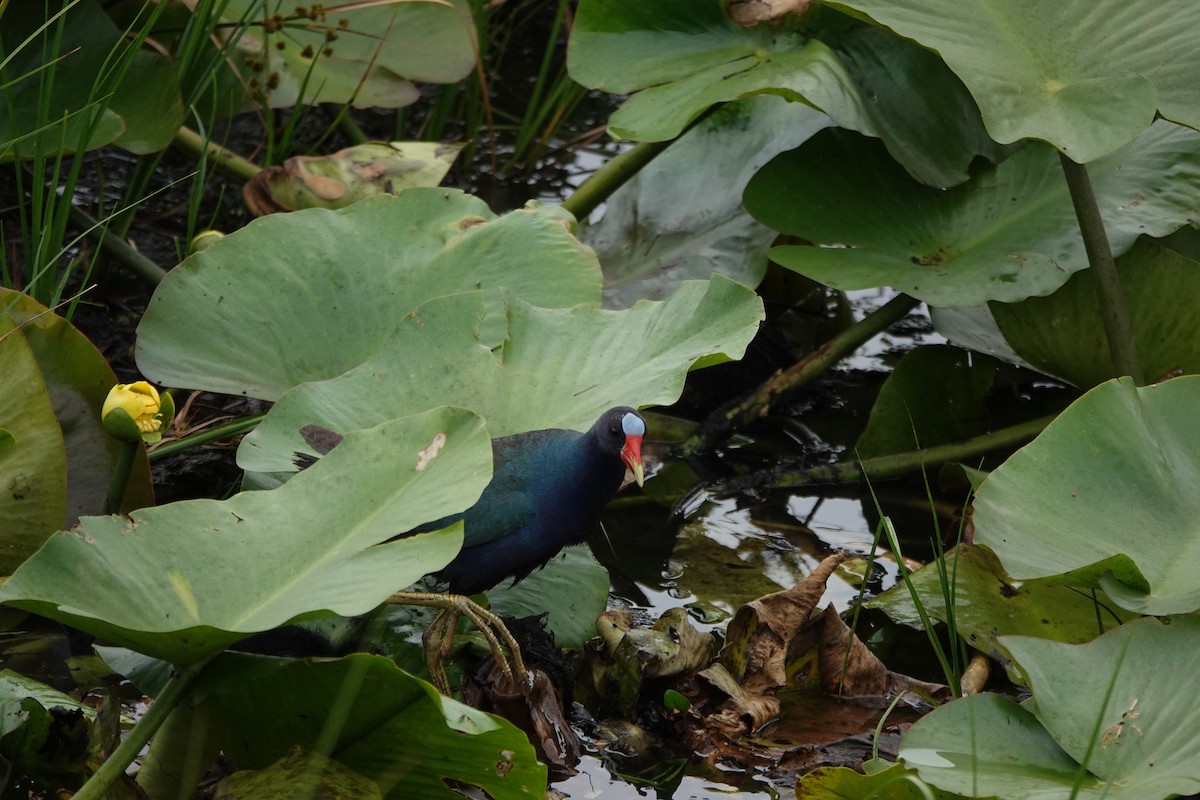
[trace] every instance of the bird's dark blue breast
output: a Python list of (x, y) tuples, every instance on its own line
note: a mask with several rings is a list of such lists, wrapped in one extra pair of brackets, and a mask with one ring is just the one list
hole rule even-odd
[(493, 478), (475, 505), (463, 514), (465, 546), (456, 558), (436, 576), (454, 593), (473, 594), (491, 587), (509, 577), (519, 580), (551, 559), (565, 546), (582, 542), (596, 526), (602, 509), (619, 488), (626, 469), (619, 456), (604, 451), (592, 434), (552, 428), (503, 438), (493, 441)]

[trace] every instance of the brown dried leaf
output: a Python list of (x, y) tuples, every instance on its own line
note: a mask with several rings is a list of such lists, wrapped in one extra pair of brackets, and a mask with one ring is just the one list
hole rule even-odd
[(807, 622), (824, 592), (827, 580), (844, 558), (844, 554), (835, 554), (824, 559), (810, 575), (790, 589), (766, 595), (742, 606), (728, 626), (725, 646), (721, 654), (721, 661), (733, 676), (744, 684), (750, 676), (761, 674), (767, 685), (781, 686), (787, 683), (785, 664), (789, 643)]
[(490, 668), (484, 675), (477, 675), (464, 686), (464, 699), (472, 706), (503, 717), (524, 731), (537, 751), (540, 759), (549, 766), (553, 775), (560, 778), (576, 774), (574, 767), (580, 762), (581, 744), (566, 718), (563, 703), (548, 676), (540, 669), (530, 669), (531, 681), (525, 685), (514, 685), (506, 673), (490, 660)]
[[(823, 612), (821, 618), (823, 633), (819, 648), (819, 658), (822, 690), (829, 694), (860, 699), (877, 698), (880, 705), (886, 705), (898, 694), (914, 689), (920, 694), (936, 698), (947, 697), (947, 686), (922, 681), (891, 671), (848, 628), (833, 607), (829, 606)], [(913, 697), (914, 702), (919, 702), (918, 697)]]

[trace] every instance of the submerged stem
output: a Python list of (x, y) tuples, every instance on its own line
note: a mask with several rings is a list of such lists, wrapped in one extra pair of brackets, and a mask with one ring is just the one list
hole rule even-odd
[(1139, 387), (1145, 383), (1136, 350), (1131, 320), (1111, 249), (1086, 166), (1075, 162), (1060, 151), (1060, 159), (1074, 207), (1090, 265), (1096, 279), (1096, 286), (1101, 316), (1105, 329), (1115, 376), (1129, 375)]
[[(901, 453), (795, 471), (764, 470), (753, 472), (723, 484), (717, 484), (705, 490), (708, 494), (738, 491), (749, 488), (792, 488), (824, 485), (855, 484), (868, 479), (875, 481), (899, 477), (948, 462), (972, 460), (990, 452), (1017, 447), (1035, 438), (1057, 415), (1049, 415), (958, 442)], [(691, 493), (677, 503), (677, 507), (690, 506)]]
[(920, 301), (907, 295), (900, 294), (821, 346), (789, 368), (772, 376), (751, 393), (733, 405), (715, 410), (679, 448), (680, 455), (688, 456), (708, 449), (718, 444), (768, 411), (781, 396), (798, 390), (845, 356), (908, 314)]
[(217, 171), (229, 178), (242, 183), (247, 182), (261, 171), (261, 167), (205, 137), (190, 128), (183, 125), (175, 135), (174, 143), (195, 157), (206, 151), (207, 157)]

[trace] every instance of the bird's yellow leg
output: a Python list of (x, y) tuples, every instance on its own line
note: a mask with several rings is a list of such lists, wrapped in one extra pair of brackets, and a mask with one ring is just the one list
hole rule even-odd
[(450, 695), (449, 683), (442, 662), (451, 649), (458, 618), (464, 616), (471, 621), (484, 637), (498, 665), (516, 685), (523, 685), (528, 674), (519, 646), (499, 616), (462, 595), (422, 592), (398, 592), (388, 599), (388, 603), (423, 606), (442, 609), (423, 635), (423, 644), (433, 683), (443, 694)]

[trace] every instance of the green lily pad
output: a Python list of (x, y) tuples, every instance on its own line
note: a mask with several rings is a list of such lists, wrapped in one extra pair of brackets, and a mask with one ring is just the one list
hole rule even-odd
[[(1134, 616), (1116, 607), (1100, 592), (1095, 598), (1084, 592), (1042, 581), (1028, 581), (1015, 585), (1004, 572), (996, 556), (986, 549), (964, 543), (946, 555), (946, 569), (954, 589), (953, 615), (958, 633), (975, 648), (985, 653), (1005, 668), (1011, 679), (1022, 685), (1028, 685), (1028, 680), (1000, 639), (1015, 634), (1068, 643), (1080, 643), (1089, 641)], [(866, 606), (883, 610), (892, 619), (917, 628), (923, 624), (906, 586), (898, 585), (865, 602)], [(936, 564), (929, 564), (911, 576), (926, 613), (945, 622), (948, 618)]]
[(867, 16), (875, 22), (938, 53), (966, 85), (978, 103), (991, 137), (1004, 144), (1028, 137), (1048, 141), (1079, 163), (1089, 162), (1122, 147), (1143, 132), (1157, 114), (1189, 127), (1200, 127), (1200, 54), (1193, 45), (1192, 33), (1200, 24), (1200, 6), (1188, 0), (1064, 0), (1050, 4), (1031, 0), (832, 0), (829, 5)]
[[(421, 97), (413, 82), (452, 83), (466, 77), (475, 66), (477, 48), (471, 5), (465, 0), (397, 0), (332, 6), (304, 15), (299, 4), (280, 8), (263, 0), (231, 0), (223, 5), (223, 19), (233, 22), (247, 18), (253, 23), (244, 30), (237, 53), (239, 70), (257, 95), (262, 93), (267, 76), (274, 76), (274, 85), (266, 93), (267, 104), (274, 108), (290, 107), (300, 102), (391, 108), (409, 105)], [(254, 23), (279, 10), (286, 16), (280, 29), (267, 33), (268, 26)]]
[[(1031, 712), (1007, 698), (992, 694), (981, 694), (948, 702), (916, 722), (904, 737), (898, 756), (906, 766), (916, 770), (922, 780), (941, 789), (972, 797), (995, 797), (1004, 800), (1026, 800), (1032, 796), (1042, 800), (1066, 800), (1073, 797), (1080, 765), (1064, 752)], [(1080, 779), (1080, 796), (1099, 799), (1102, 791), (1115, 788), (1103, 784), (1090, 774), (1085, 773)]]
[(6, 316), (0, 316), (0, 375), (5, 375), (5, 389), (0, 394), (0, 424), (15, 441), (0, 451), (0, 574), (9, 574), (37, 550), (50, 535), (64, 526), (67, 503), (67, 462), (64, 441), (40, 367), (22, 331)]
[[(1149, 618), (1132, 621), (1087, 644), (1068, 645), (1031, 637), (1005, 637), (1003, 642), (1030, 677), (1034, 698), (1022, 707), (994, 695), (981, 695), (951, 702), (917, 722), (905, 737), (899, 756), (927, 781), (939, 787), (972, 795), (994, 795), (1007, 800), (1117, 797), (1150, 800), (1200, 792), (1200, 709), (1180, 699), (1189, 695), (1193, 676), (1200, 665), (1200, 618), (1180, 617), (1162, 621)], [(1078, 794), (1071, 789), (1086, 759)]]
[(975, 541), (992, 549), (1015, 581), (1054, 576), (1059, 583), (1103, 589), (1115, 603), (1131, 611), (1146, 614), (1184, 613), (1200, 609), (1200, 587), (1193, 578), (1200, 567), (1200, 496), (1182, 489), (1200, 481), (1200, 427), (1195, 424), (1196, 407), (1200, 407), (1200, 376), (1186, 376), (1138, 389), (1127, 379), (1111, 381), (1094, 388), (1065, 410), (1040, 436), (991, 473), (975, 497)]
[[(1056, 152), (1046, 145), (1031, 143), (997, 166), (982, 172), (969, 182), (944, 191), (915, 182), (875, 141), (844, 131), (822, 131), (799, 148), (776, 158), (752, 179), (744, 195), (748, 211), (775, 230), (809, 240), (812, 244), (773, 247), (770, 258), (811, 278), (845, 291), (888, 285), (938, 306), (970, 306), (989, 300), (1011, 302), (1052, 292), (1089, 264)], [(1163, 236), (1191, 221), (1195, 214), (1191, 198), (1200, 188), (1200, 133), (1165, 122), (1156, 123), (1123, 149), (1088, 166), (1112, 250), (1117, 256), (1130, 249), (1139, 235)]]
[(286, 390), (303, 382), (331, 378), (363, 362), (391, 333), (405, 316), (429, 299), (448, 294), (502, 286), (515, 296), (548, 308), (600, 302), (601, 274), (595, 256), (570, 234), (571, 218), (555, 208), (530, 206), (497, 218), (482, 201), (455, 190), (412, 188), (400, 194), (372, 197), (337, 211), (314, 209), (261, 218), (190, 257), (169, 273), (157, 289), (138, 329), (137, 360), (142, 373), (159, 384), (276, 399)]
[(300, 427), (314, 422), (336, 431), (347, 431), (448, 402), (471, 409), (485, 418), (492, 437), (551, 427), (588, 429), (604, 410), (616, 405), (670, 404), (680, 396), (689, 367), (741, 357), (762, 316), (762, 303), (752, 291), (719, 275), (710, 281), (684, 282), (667, 302), (643, 301), (624, 311), (607, 311), (596, 308), (544, 309), (515, 300), (503, 308), (504, 345), (494, 350), (479, 340), (486, 325), (484, 294), (476, 292), (434, 299), (403, 319), (393, 334), (364, 364), (335, 379), (304, 384), (285, 394), (238, 450), (238, 464), (250, 472), (294, 472), (293, 452), (312, 452), (299, 436)]
[[(103, 356), (89, 340), (71, 324), (26, 295), (0, 287), (0, 306), (7, 307), (9, 318), (18, 324), (38, 364), (65, 442), (67, 462), (67, 513), (64, 527), (74, 526), (81, 515), (102, 513), (113, 471), (124, 445), (105, 431), (100, 415), (105, 398), (117, 379)], [(137, 452), (128, 480), (121, 510), (126, 511), (153, 505), (154, 496), (149, 463), (143, 447)]]
[(244, 492), (227, 501), (185, 501), (133, 512), (128, 521), (118, 517), (84, 517), (79, 528), (55, 535), (0, 588), (0, 602), (64, 622), (140, 652), (183, 665), (201, 660), (251, 633), (269, 630), (292, 620), (334, 614), (349, 616), (364, 613), (424, 574), (447, 565), (461, 547), (461, 524), (435, 532), (388, 541), (392, 536), (471, 506), (489, 479), (490, 442), (479, 418), (460, 409), (442, 408), (353, 434), (318, 464), (275, 492)]
[(758, 286), (767, 268), (766, 253), (777, 234), (751, 218), (742, 205), (742, 192), (753, 174), (773, 156), (798, 145), (832, 121), (810, 107), (773, 96), (757, 96), (726, 105), (684, 135), (628, 181), (607, 201), (602, 219), (594, 225), (581, 225), (580, 239), (596, 251), (605, 274), (605, 305), (624, 309), (640, 299), (666, 299), (682, 280), (709, 278), (715, 271), (748, 286)]
[[(80, 149), (90, 150), (112, 143), (139, 154), (163, 150), (183, 123), (184, 111), (174, 65), (158, 51), (146, 50), (127, 55), (124, 48), (130, 45), (95, 0), (80, 0), (41, 33), (35, 33), (50, 17), (47, 4), (21, 2), (5, 9), (4, 23), (0, 30), (0, 46), (11, 58), (0, 71), (0, 85), (11, 84), (5, 91), (5, 113), (0, 116), (0, 161), (8, 157), (29, 158), (37, 151), (43, 155)], [(127, 57), (129, 69), (122, 75), (117, 67)], [(41, 73), (37, 71), (57, 58), (62, 59)], [(12, 151), (7, 145), (17, 139)]]
[[(1179, 298), (1200, 296), (1200, 263), (1143, 238), (1116, 263), (1132, 324), (1137, 354), (1145, 374), (1153, 381), (1174, 374), (1200, 372), (1200, 342), (1194, 334), (1200, 326), (1200, 307), (1190, 302), (1178, 302)], [(1031, 297), (1017, 304), (991, 303), (991, 311), (1004, 337), (1021, 358), (1043, 372), (1059, 377), (1087, 389), (1113, 376), (1111, 355), (1097, 300), (1094, 272), (1086, 270), (1074, 274), (1067, 283), (1049, 297)]]
[(568, 547), (542, 569), (534, 572), (516, 585), (503, 584), (487, 591), (490, 608), (500, 616), (520, 618), (547, 612), (546, 629), (554, 634), (556, 642), (560, 647), (578, 649), (595, 634), (595, 620), (608, 607), (609, 573), (595, 558), (586, 546)]
[(1087, 770), (1102, 779), (1137, 792), (1139, 797), (1166, 797), (1200, 792), (1200, 708), (1180, 700), (1191, 691), (1192, 678), (1200, 667), (1200, 618), (1185, 616), (1161, 620), (1146, 617), (1127, 624), (1091, 642), (1071, 646), (1031, 637), (1005, 637), (1003, 641), (1029, 674), (1034, 697), (1030, 708), (1053, 738), (1076, 761), (1087, 759)]

